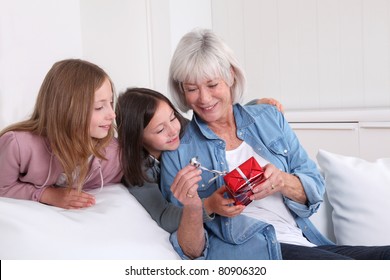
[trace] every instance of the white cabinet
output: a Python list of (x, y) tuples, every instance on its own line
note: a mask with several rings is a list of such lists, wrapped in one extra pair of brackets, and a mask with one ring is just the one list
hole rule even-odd
[[(360, 110), (350, 111), (346, 110), (330, 111), (298, 111), (285, 113), (286, 118), (295, 132), (301, 143), (311, 158), (316, 162), (316, 156), (320, 148), (330, 152), (347, 156), (359, 157), (371, 161), (380, 158), (386, 157), (390, 158), (390, 109), (382, 109), (380, 110)], [(319, 230), (334, 241), (333, 225), (329, 220), (332, 214), (332, 208), (325, 194), (324, 203), (319, 210), (318, 213), (310, 218)]]
[(341, 154), (341, 155), (358, 157), (372, 161), (378, 158), (390, 157), (390, 109), (369, 110), (365, 109), (351, 111), (347, 110), (327, 111), (303, 111), (285, 112), (286, 118), (295, 132), (301, 143), (312, 159), (316, 161), (316, 155), (319, 149), (323, 149), (333, 153)]
[(369, 160), (374, 160), (378, 158), (386, 157), (390, 158), (390, 121), (388, 122), (363, 122), (359, 123), (359, 139), (360, 143), (359, 147), (360, 149), (359, 153), (362, 158)]
[(317, 153), (320, 148), (330, 152), (352, 156), (359, 156), (359, 127), (358, 123), (316, 123), (291, 123), (291, 126), (295, 132), (301, 144), (308, 153), (310, 158), (316, 161), (316, 157)]

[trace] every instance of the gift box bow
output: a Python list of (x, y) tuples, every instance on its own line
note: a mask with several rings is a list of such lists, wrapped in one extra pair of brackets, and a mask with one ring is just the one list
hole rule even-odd
[(236, 204), (241, 204), (248, 205), (251, 201), (249, 197), (253, 194), (252, 189), (257, 185), (265, 181), (264, 172), (262, 168), (253, 156), (236, 168), (225, 175), (224, 178), (227, 188), (231, 197), (235, 199)]

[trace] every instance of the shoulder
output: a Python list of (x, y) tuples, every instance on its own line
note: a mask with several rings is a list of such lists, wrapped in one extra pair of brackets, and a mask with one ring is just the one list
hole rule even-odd
[(0, 140), (2, 144), (17, 144), (23, 146), (33, 147), (37, 144), (42, 145), (40, 144), (45, 143), (45, 138), (41, 136), (25, 131), (10, 131), (0, 136)]
[(235, 105), (235, 107), (239, 110), (243, 110), (250, 114), (251, 116), (256, 117), (260, 116), (265, 117), (273, 117), (282, 113), (278, 111), (276, 107), (272, 105), (268, 104), (255, 104), (253, 105), (247, 105), (243, 106), (239, 105)]
[(107, 146), (108, 147), (112, 149), (118, 149), (119, 145), (118, 140), (117, 138), (113, 137)]
[(119, 144), (117, 138), (113, 137), (107, 145), (104, 150), (106, 157), (110, 158), (115, 157), (115, 158), (119, 156)]

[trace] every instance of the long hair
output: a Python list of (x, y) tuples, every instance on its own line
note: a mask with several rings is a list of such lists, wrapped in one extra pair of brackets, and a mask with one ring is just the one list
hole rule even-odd
[(142, 186), (145, 181), (149, 181), (145, 168), (145, 163), (149, 155), (148, 151), (144, 148), (144, 144), (143, 140), (144, 130), (153, 117), (157, 109), (159, 102), (166, 102), (173, 110), (181, 125), (181, 134), (187, 121), (177, 110), (166, 96), (156, 91), (145, 88), (129, 88), (124, 92), (119, 94), (116, 109), (116, 119), (118, 135), (118, 139), (120, 150), (120, 158), (125, 180), (133, 186)]
[(244, 72), (237, 60), (233, 52), (217, 35), (210, 30), (198, 28), (184, 35), (178, 44), (171, 60), (168, 83), (169, 90), (173, 97), (175, 103), (181, 111), (186, 112), (191, 109), (186, 104), (184, 92), (182, 86), (183, 82), (195, 83), (199, 83), (206, 79), (211, 80), (220, 77), (231, 87), (231, 91), (233, 103), (236, 103), (240, 101), (245, 90), (246, 80)]
[(89, 169), (88, 158), (92, 155), (105, 160), (104, 149), (114, 136), (114, 127), (111, 128), (107, 136), (102, 139), (95, 139), (90, 136), (90, 124), (93, 108), (95, 91), (99, 89), (107, 78), (110, 82), (114, 94), (113, 85), (109, 77), (101, 68), (96, 65), (86, 61), (78, 59), (67, 59), (55, 63), (46, 75), (40, 88), (32, 115), (29, 119), (11, 125), (1, 131), (0, 136), (9, 131), (27, 131), (46, 138), (54, 155), (57, 157), (63, 167), (68, 183), (70, 187), (76, 186), (80, 191), (84, 182)]

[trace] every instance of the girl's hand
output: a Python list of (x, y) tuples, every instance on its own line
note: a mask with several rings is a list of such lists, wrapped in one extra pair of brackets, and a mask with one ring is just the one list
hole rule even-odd
[(245, 205), (234, 205), (234, 199), (230, 198), (225, 198), (224, 193), (227, 192), (226, 188), (227, 187), (223, 186), (218, 189), (209, 197), (204, 200), (204, 206), (206, 211), (209, 215), (213, 213), (217, 214), (221, 216), (229, 217), (233, 217), (239, 215), (245, 209)]
[(43, 193), (41, 197), (40, 202), (46, 204), (66, 209), (77, 209), (84, 208), (92, 206), (96, 203), (95, 198), (93, 195), (84, 192), (80, 192), (74, 189), (65, 188), (59, 187), (48, 187)]
[(262, 98), (257, 100), (257, 104), (269, 104), (274, 106), (277, 107), (278, 111), (282, 112), (283, 114), (284, 110), (283, 105), (278, 101), (276, 99), (270, 98)]

